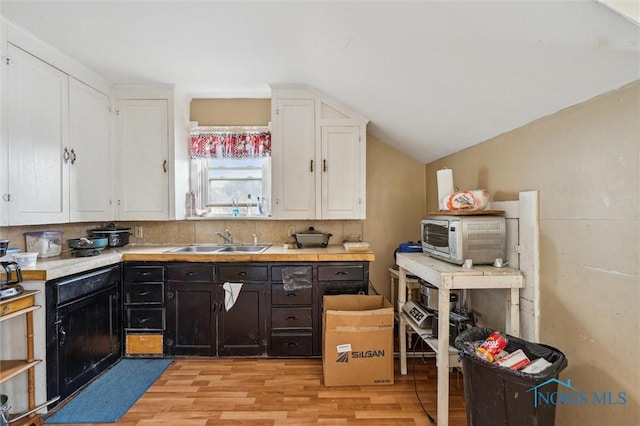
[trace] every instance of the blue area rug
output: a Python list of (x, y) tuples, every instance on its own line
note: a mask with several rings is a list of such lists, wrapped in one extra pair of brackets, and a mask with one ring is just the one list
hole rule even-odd
[(169, 359), (122, 359), (56, 412), (45, 420), (45, 424), (103, 423), (114, 423), (122, 417), (157, 379), (173, 361)]

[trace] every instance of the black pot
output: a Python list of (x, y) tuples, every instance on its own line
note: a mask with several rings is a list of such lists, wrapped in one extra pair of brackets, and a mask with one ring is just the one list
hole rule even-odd
[(109, 225), (105, 227), (92, 230), (92, 236), (99, 238), (108, 238), (108, 247), (121, 247), (126, 245), (129, 243), (129, 239), (131, 228), (118, 228), (114, 223), (110, 223)]
[(309, 227), (307, 231), (292, 234), (296, 242), (297, 248), (312, 247), (327, 247), (330, 238), (333, 234), (318, 231), (313, 227)]

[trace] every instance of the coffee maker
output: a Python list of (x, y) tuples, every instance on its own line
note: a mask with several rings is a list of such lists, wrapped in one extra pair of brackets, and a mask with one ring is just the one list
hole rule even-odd
[(8, 261), (2, 261), (0, 264), (4, 270), (4, 275), (0, 274), (0, 299), (3, 299), (19, 295), (24, 291), (23, 287), (18, 283), (22, 282), (22, 275), (20, 267), (16, 262)]

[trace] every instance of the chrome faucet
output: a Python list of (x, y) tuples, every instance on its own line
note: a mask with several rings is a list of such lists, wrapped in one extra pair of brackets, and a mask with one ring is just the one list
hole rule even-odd
[(225, 242), (227, 244), (233, 244), (233, 238), (229, 230), (227, 229), (224, 230), (225, 234), (223, 234), (219, 232), (215, 232), (215, 234), (222, 238)]

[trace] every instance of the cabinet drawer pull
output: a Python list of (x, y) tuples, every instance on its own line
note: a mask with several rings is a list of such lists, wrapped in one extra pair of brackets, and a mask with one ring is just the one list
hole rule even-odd
[(164, 160), (162, 167), (163, 168), (163, 172), (166, 173), (167, 173), (168, 169), (167, 171), (167, 164), (168, 164), (167, 160)]
[(310, 160), (310, 172), (313, 172), (314, 170), (314, 160)]
[(293, 292), (289, 292), (291, 293), (287, 293), (287, 297), (296, 297), (297, 293)]
[(286, 320), (296, 320), (296, 317), (294, 316), (290, 316), (286, 317)]
[(323, 172), (326, 172), (327, 170), (327, 163), (326, 159), (323, 159)]
[(151, 293), (149, 292), (151, 291), (140, 291), (135, 294), (138, 296), (145, 296)]
[(63, 159), (65, 164), (69, 161), (70, 155), (68, 150), (65, 146), (63, 154)]
[(335, 275), (340, 276), (348, 275), (347, 274), (347, 272), (343, 271), (339, 271), (335, 273)]
[(243, 277), (247, 276), (247, 272), (246, 271), (242, 271), (237, 274), (242, 277)]
[(149, 276), (151, 273), (149, 271), (145, 271), (143, 272), (139, 272), (138, 275), (144, 277)]
[(137, 322), (141, 324), (143, 324), (149, 321), (151, 319), (149, 318), (139, 318)]
[(195, 272), (194, 271), (190, 271), (185, 274), (187, 277), (191, 277), (195, 276)]
[(298, 346), (299, 345), (295, 342), (288, 342), (287, 345), (287, 347), (291, 347), (290, 348)]

